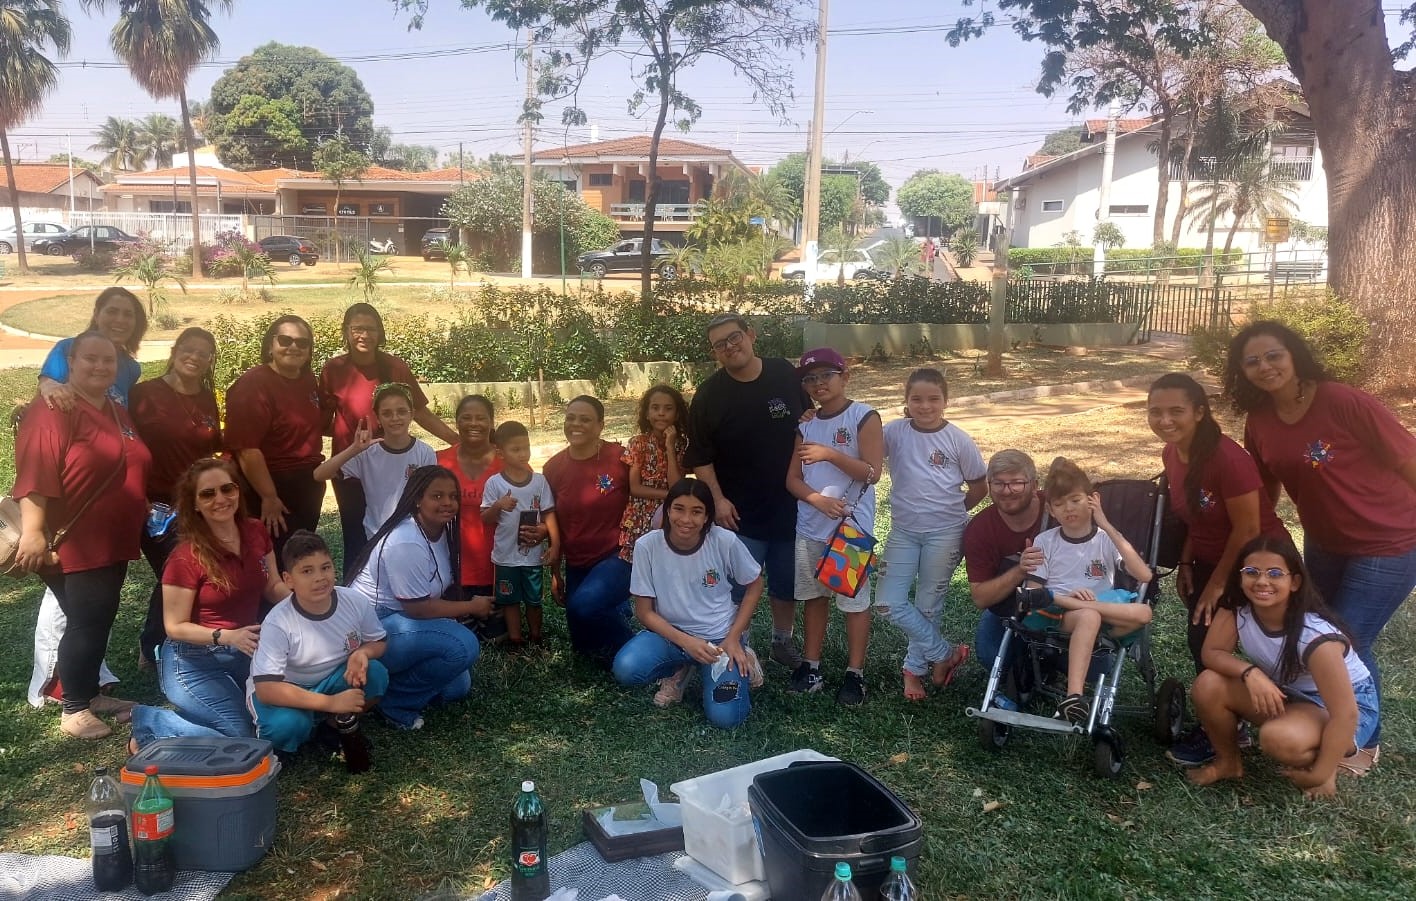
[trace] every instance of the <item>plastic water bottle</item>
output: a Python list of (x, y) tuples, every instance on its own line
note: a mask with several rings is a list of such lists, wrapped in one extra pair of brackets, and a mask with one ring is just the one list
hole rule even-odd
[(511, 892), (513, 901), (544, 901), (551, 893), (547, 861), (547, 840), (546, 819), (543, 803), (536, 791), (534, 782), (527, 780), (522, 783), (520, 793), (515, 803), (511, 819)]
[(852, 881), (852, 871), (849, 863), (842, 861), (835, 864), (835, 875), (833, 880), (821, 897), (821, 901), (862, 901), (861, 896)]
[(918, 891), (907, 873), (907, 860), (901, 856), (892, 856), (890, 866), (890, 873), (880, 890), (879, 897), (880, 901), (918, 901), (919, 897)]
[(133, 807), (134, 837), (134, 884), (145, 896), (168, 891), (172, 888), (176, 872), (175, 862), (171, 841), (174, 825), (174, 801), (161, 784), (157, 765), (148, 765), (145, 770), (146, 779), (140, 794)]
[(133, 883), (133, 862), (129, 845), (129, 835), (126, 808), (118, 785), (108, 774), (107, 767), (98, 767), (88, 793), (86, 806), (89, 822), (94, 887), (100, 892), (121, 891)]

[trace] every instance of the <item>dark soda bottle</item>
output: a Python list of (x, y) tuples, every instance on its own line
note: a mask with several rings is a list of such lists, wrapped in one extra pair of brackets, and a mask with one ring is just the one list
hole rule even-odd
[(89, 821), (93, 876), (95, 887), (100, 892), (123, 891), (133, 882), (133, 863), (130, 850), (126, 808), (118, 785), (108, 774), (106, 767), (98, 767), (87, 797), (86, 807)]
[(174, 825), (174, 801), (161, 784), (157, 765), (148, 765), (145, 770), (146, 779), (140, 794), (133, 807), (134, 871), (134, 884), (145, 896), (169, 891), (173, 884), (176, 872), (173, 850), (171, 844)]
[(542, 801), (535, 789), (534, 781), (523, 781), (511, 818), (511, 889), (513, 901), (544, 901), (551, 893), (547, 863), (547, 838), (545, 813)]
[(342, 753), (347, 771), (352, 774), (359, 774), (367, 771), (373, 766), (367, 740), (362, 733), (359, 716), (355, 714), (344, 714), (335, 717), (334, 726), (339, 736)]

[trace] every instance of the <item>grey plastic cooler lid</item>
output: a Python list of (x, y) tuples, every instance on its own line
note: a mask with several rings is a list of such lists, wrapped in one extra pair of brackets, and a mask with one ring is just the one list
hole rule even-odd
[(272, 749), (270, 741), (253, 738), (184, 737), (163, 739), (151, 743), (128, 761), (125, 770), (141, 773), (147, 765), (159, 766), (159, 775), (214, 776), (247, 773), (256, 768)]

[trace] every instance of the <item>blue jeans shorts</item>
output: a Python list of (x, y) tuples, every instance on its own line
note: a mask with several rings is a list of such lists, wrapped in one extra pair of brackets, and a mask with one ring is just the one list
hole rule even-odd
[[(1354, 739), (1358, 748), (1370, 747), (1373, 743), (1372, 738), (1377, 733), (1380, 722), (1380, 713), (1378, 692), (1374, 680), (1369, 677), (1353, 685), (1353, 689), (1359, 716)], [(1310, 702), (1321, 708), (1327, 709), (1321, 697), (1316, 691), (1309, 692), (1288, 688), (1285, 693), (1295, 699)]]

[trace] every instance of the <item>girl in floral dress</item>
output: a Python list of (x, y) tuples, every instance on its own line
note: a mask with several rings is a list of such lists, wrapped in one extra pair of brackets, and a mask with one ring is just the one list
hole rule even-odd
[(636, 540), (657, 526), (652, 522), (667, 494), (667, 489), (684, 477), (683, 456), (688, 441), (681, 430), (687, 418), (687, 405), (681, 393), (668, 385), (653, 385), (641, 398), (638, 411), (639, 434), (630, 439), (622, 460), (631, 467), (629, 481), (631, 497), (621, 523), (620, 558), (631, 563)]

